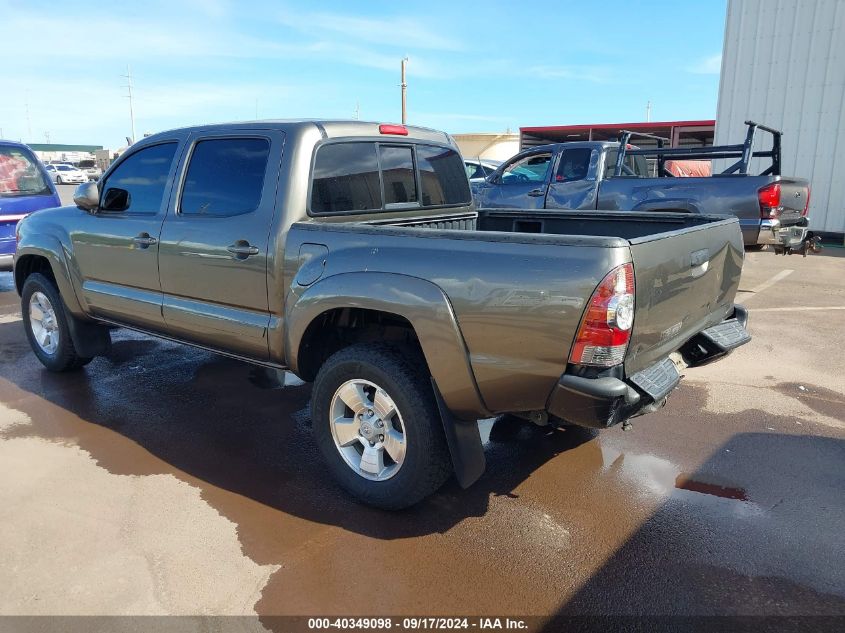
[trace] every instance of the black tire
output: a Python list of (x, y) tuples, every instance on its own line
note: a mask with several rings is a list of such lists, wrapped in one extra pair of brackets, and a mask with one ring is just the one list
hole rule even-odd
[(56, 184), (63, 184), (61, 176), (57, 176), (56, 180)]
[(745, 251), (750, 252), (759, 252), (765, 250), (768, 246), (765, 244), (746, 244), (744, 247)]
[[(321, 368), (316, 378), (312, 394), (312, 419), (314, 436), (330, 472), (344, 489), (363, 503), (379, 508), (396, 510), (414, 505), (440, 488), (452, 472), (451, 462), (433, 390), (423, 361), (392, 346), (375, 344), (358, 344), (346, 348), (332, 355)], [(342, 457), (332, 435), (330, 420), (331, 402), (339, 387), (347, 381), (356, 379), (370, 381), (385, 390), (392, 399), (402, 418), (406, 440), (406, 453), (401, 466), (394, 476), (382, 481), (371, 480), (356, 472)]]
[[(89, 363), (93, 358), (81, 356), (76, 352), (69, 330), (66, 311), (60, 294), (54, 283), (47, 277), (39, 273), (33, 273), (26, 278), (21, 294), (22, 317), (27, 338), (34, 353), (41, 363), (49, 370), (55, 372), (63, 372), (75, 370)], [(34, 336), (29, 309), (31, 297), (35, 292), (42, 292), (53, 306), (59, 341), (54, 352), (50, 353), (41, 348)]]

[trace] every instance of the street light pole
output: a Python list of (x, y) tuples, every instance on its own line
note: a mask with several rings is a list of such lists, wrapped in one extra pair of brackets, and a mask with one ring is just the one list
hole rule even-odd
[(127, 84), (129, 104), (130, 111), (131, 125), (132, 136), (131, 139), (132, 143), (134, 143), (136, 139), (136, 134), (134, 112), (133, 106), (132, 83), (131, 72), (131, 68), (127, 64), (127, 75), (125, 76), (127, 79)]
[(408, 57), (404, 57), (401, 61), (401, 123), (404, 125), (407, 121), (406, 96), (407, 83), (406, 82), (406, 66), (408, 61)]

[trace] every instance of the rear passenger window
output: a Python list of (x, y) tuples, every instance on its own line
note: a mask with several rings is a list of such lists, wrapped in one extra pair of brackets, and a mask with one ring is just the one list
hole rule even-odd
[(315, 213), (333, 213), (382, 209), (382, 201), (378, 162), (375, 143), (359, 142), (351, 143), (334, 143), (323, 146), (318, 150), (315, 161), (311, 199), (311, 211)]
[(575, 148), (565, 150), (560, 157), (558, 169), (555, 178), (556, 182), (578, 181), (586, 178), (588, 174), (592, 151), (588, 148)]
[(180, 204), (180, 212), (185, 215), (233, 216), (256, 211), (260, 203), (270, 149), (269, 140), (261, 138), (228, 138), (199, 141), (194, 148), (187, 171)]
[[(634, 176), (641, 177), (648, 177), (650, 173), (649, 161), (643, 155), (630, 155), (626, 154), (624, 164), (632, 171)], [(618, 150), (608, 150), (605, 159), (605, 178), (612, 178), (614, 175), (618, 154)], [(630, 176), (630, 174), (623, 170), (622, 176)]]
[(119, 164), (109, 176), (104, 185), (101, 210), (111, 212), (122, 212), (144, 214), (157, 214), (160, 209), (177, 143), (164, 143), (144, 148), (129, 156)]
[(399, 147), (391, 146), (380, 146), (380, 160), (384, 187), (383, 191), (385, 205), (414, 203), (418, 201), (412, 148), (408, 146)]
[(472, 200), (467, 179), (460, 156), (453, 150), (447, 148), (421, 145), (416, 148), (419, 166), (422, 195), (422, 205), (427, 206), (467, 204)]

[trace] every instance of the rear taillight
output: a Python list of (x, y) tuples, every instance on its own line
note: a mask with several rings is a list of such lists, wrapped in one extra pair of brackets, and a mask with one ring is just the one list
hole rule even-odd
[(623, 361), (630, 338), (634, 315), (634, 271), (631, 263), (626, 263), (615, 268), (604, 278), (594, 292), (583, 318), (570, 354), (569, 362), (574, 364), (607, 367), (619, 364)]
[(810, 199), (811, 190), (809, 186), (808, 185), (806, 192), (806, 199), (804, 208), (802, 212), (802, 217), (806, 217), (808, 214)]
[(781, 210), (780, 206), (781, 192), (781, 187), (779, 183), (773, 183), (761, 188), (758, 192), (758, 199), (760, 207), (760, 214), (762, 218), (774, 218), (779, 216)]

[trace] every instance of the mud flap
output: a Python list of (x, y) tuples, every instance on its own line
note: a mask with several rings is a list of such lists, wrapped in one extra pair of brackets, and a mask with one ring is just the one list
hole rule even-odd
[(81, 320), (74, 316), (62, 301), (66, 319), (75, 350), (79, 356), (89, 358), (105, 355), (111, 350), (111, 339), (109, 329), (102, 325), (95, 323)]
[(465, 421), (455, 419), (445, 403), (433, 377), (431, 381), (451, 457), (456, 478), (462, 488), (467, 488), (480, 478), (486, 467), (486, 462), (477, 421)]

